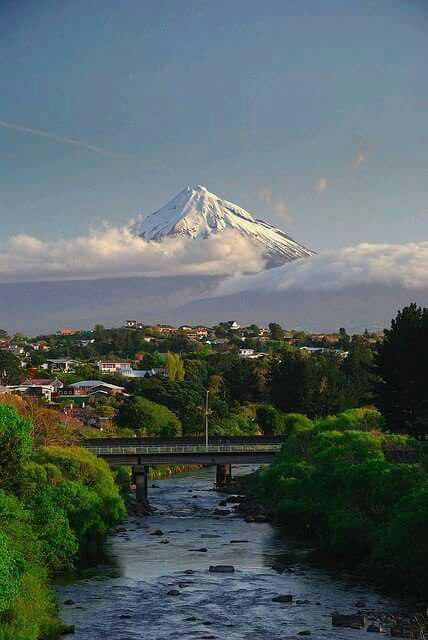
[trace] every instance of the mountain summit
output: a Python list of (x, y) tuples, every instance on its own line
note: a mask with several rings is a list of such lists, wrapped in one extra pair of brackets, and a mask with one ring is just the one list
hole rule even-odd
[(262, 245), (268, 268), (278, 266), (295, 259), (314, 255), (313, 251), (296, 242), (281, 230), (262, 220), (254, 218), (250, 213), (237, 205), (222, 199), (207, 190), (203, 185), (187, 186), (187, 187), (160, 209), (134, 225), (132, 231), (146, 240), (159, 242), (168, 237), (179, 237), (200, 240), (222, 232), (231, 228), (254, 243), (256, 247)]

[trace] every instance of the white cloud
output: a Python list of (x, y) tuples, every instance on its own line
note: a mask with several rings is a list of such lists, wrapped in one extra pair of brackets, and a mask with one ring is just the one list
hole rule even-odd
[(353, 161), (353, 168), (356, 169), (366, 162), (367, 158), (367, 156), (365, 152), (361, 149), (359, 149)]
[(315, 186), (315, 190), (319, 193), (323, 193), (324, 192), (328, 189), (329, 185), (329, 180), (325, 177), (320, 177)]
[(21, 281), (99, 278), (121, 276), (142, 276), (153, 277), (165, 275), (226, 275), (239, 272), (253, 273), (262, 270), (265, 264), (260, 248), (232, 230), (197, 243), (191, 239), (168, 239), (161, 243), (148, 242), (132, 234), (127, 227), (121, 228), (106, 226), (100, 230), (91, 232), (87, 235), (68, 240), (63, 239), (46, 242), (27, 235), (14, 236), (0, 246), (0, 281)]
[(299, 260), (278, 268), (253, 275), (235, 277), (224, 281), (217, 291), (217, 295), (226, 295), (248, 290), (275, 291), (297, 290), (304, 291), (338, 291), (349, 287), (361, 285), (397, 285), (412, 289), (428, 287), (428, 241), (402, 244), (374, 244), (364, 243), (333, 252), (326, 252), (310, 258)]

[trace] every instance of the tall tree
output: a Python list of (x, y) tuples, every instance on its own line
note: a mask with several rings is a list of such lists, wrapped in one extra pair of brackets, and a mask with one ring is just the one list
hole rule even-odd
[(281, 340), (284, 336), (284, 331), (280, 324), (276, 323), (270, 323), (269, 325), (270, 337), (272, 340)]
[(408, 433), (423, 439), (428, 433), (428, 396), (427, 391), (428, 369), (428, 308), (421, 308), (414, 303), (400, 311), (392, 321), (390, 330), (386, 330), (383, 342), (379, 344), (375, 362), (375, 370), (380, 379), (375, 389), (377, 406), (384, 416), (388, 427), (393, 431)]
[(185, 375), (184, 366), (183, 362), (179, 354), (168, 352), (166, 358), (166, 367), (168, 379), (172, 381), (182, 381)]
[(0, 351), (0, 384), (15, 384), (19, 383), (23, 373), (22, 369), (21, 364), (18, 358), (11, 353), (7, 351)]

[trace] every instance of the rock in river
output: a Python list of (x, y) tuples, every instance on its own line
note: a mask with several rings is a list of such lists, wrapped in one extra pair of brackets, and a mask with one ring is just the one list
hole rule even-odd
[(284, 603), (292, 603), (293, 601), (293, 595), (289, 594), (283, 594), (276, 596), (273, 598), (272, 599), (273, 602)]
[(211, 565), (209, 568), (209, 572), (214, 573), (234, 573), (235, 569), (234, 566), (230, 565)]

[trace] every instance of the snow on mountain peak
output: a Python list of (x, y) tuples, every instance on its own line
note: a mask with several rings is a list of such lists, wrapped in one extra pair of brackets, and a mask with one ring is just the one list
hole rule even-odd
[(296, 242), (282, 231), (262, 220), (257, 219), (244, 209), (209, 192), (205, 186), (199, 185), (189, 185), (179, 193), (160, 209), (135, 224), (132, 228), (132, 232), (148, 241), (154, 241), (159, 242), (168, 237), (177, 237), (197, 239), (201, 240), (229, 229), (234, 230), (251, 241), (258, 247), (262, 246), (268, 267), (277, 266), (298, 258), (312, 256), (314, 252)]

